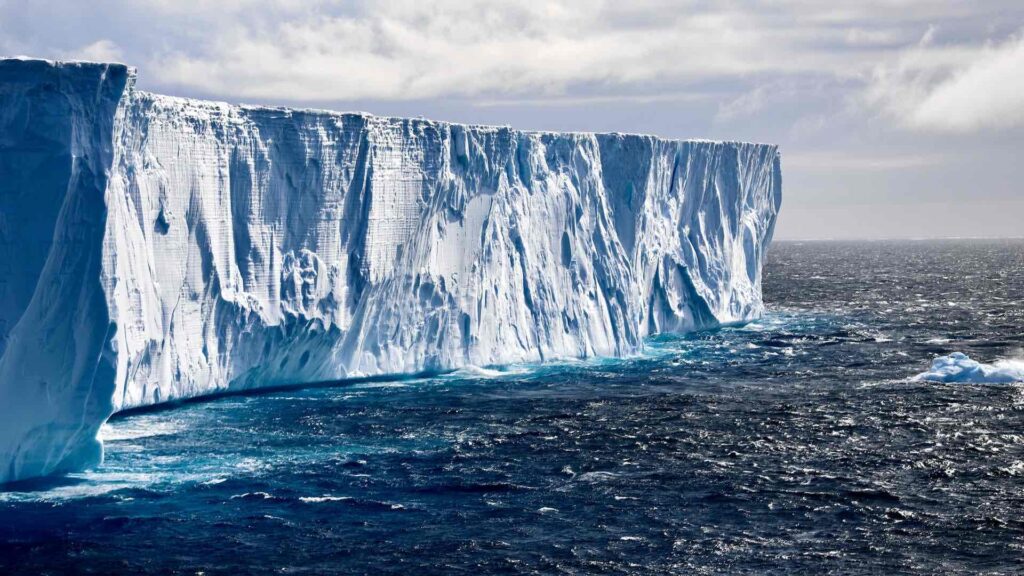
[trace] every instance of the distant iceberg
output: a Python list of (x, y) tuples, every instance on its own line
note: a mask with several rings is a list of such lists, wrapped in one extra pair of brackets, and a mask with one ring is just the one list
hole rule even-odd
[(686, 331), (757, 318), (762, 313), (761, 268), (782, 198), (780, 159), (776, 146), (735, 142), (679, 141), (640, 135), (536, 132), (357, 114), (242, 106), (161, 96), (134, 89), (135, 71), (123, 65), (2, 59), (0, 70), (0, 482), (80, 469), (102, 459), (97, 430), (114, 411), (231, 390), (569, 358), (634, 354), (653, 333)]
[(1003, 383), (1024, 382), (1024, 360), (999, 360), (992, 364), (986, 364), (975, 361), (963, 353), (956, 352), (946, 356), (937, 357), (932, 363), (930, 370), (913, 377), (913, 381), (922, 381), (956, 383), (998, 384)]

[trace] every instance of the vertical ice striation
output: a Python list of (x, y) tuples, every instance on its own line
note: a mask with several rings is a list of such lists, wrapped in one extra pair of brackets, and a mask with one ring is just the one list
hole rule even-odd
[(687, 331), (751, 319), (762, 312), (759, 274), (782, 196), (778, 149), (770, 145), (667, 140), (639, 135), (542, 133), (365, 115), (239, 106), (153, 95), (133, 89), (133, 72), (121, 66), (2, 60), (0, 67), (0, 353), (0, 406), (7, 420), (0, 427), (0, 482), (89, 466), (101, 455), (95, 432), (112, 411), (229, 390), (566, 357), (632, 354), (651, 333)]
[(98, 461), (102, 448), (96, 437), (98, 426), (113, 409), (114, 351), (108, 344), (116, 328), (109, 320), (102, 276), (106, 255), (102, 253), (108, 180), (113, 153), (112, 136), (119, 105), (133, 78), (122, 65), (63, 64), (26, 60), (1, 60), (0, 65), (0, 413), (0, 482), (77, 469)]

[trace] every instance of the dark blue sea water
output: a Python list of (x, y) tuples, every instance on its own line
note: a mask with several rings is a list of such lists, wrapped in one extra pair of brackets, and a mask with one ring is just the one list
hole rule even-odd
[(599, 574), (931, 574), (1024, 573), (1024, 386), (911, 383), (934, 356), (960, 350), (983, 362), (1024, 356), (1024, 241), (777, 243), (771, 249), (764, 291), (771, 312), (760, 322), (687, 336), (655, 339), (645, 357), (516, 368), (505, 374), (461, 373), (437, 378), (366, 383), (230, 397), (118, 418), (105, 429), (107, 461), (93, 472), (0, 491), (0, 573), (248, 574), (396, 573)]

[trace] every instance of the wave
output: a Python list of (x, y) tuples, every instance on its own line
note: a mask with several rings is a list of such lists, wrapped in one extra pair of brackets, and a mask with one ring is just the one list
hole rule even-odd
[(533, 367), (525, 365), (515, 365), (507, 367), (495, 368), (485, 367), (470, 365), (457, 370), (451, 373), (451, 376), (458, 378), (498, 378), (521, 375), (529, 373)]
[(104, 423), (100, 428), (99, 435), (100, 439), (106, 442), (128, 441), (151, 437), (177, 434), (184, 430), (186, 424), (172, 419), (146, 418), (133, 418)]
[(313, 503), (336, 502), (343, 502), (352, 501), (353, 497), (341, 496), (332, 496), (324, 495), (326, 496), (312, 497), (300, 497), (299, 500), (304, 503)]

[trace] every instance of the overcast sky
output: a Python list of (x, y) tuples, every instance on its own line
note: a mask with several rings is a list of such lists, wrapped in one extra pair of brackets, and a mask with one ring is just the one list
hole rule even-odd
[(698, 1), (674, 0), (490, 0), (391, 1), (241, 0), (0, 0), (0, 54), (124, 62), (139, 68), (139, 87), (156, 92), (242, 102), (307, 106), (549, 130), (645, 132), (673, 138), (731, 139), (779, 143), (783, 154), (784, 204), (776, 238), (988, 237), (1024, 235), (1024, 0)]

